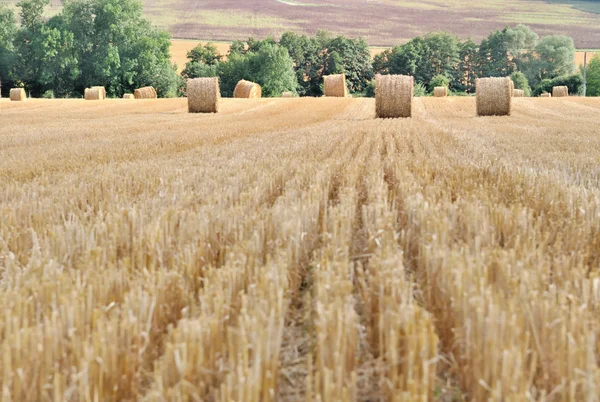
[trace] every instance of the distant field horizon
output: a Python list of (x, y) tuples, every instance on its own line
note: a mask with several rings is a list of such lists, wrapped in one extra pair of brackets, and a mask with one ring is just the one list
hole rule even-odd
[[(364, 38), (373, 46), (394, 46), (417, 36), (436, 31), (448, 31), (464, 39), (468, 37), (479, 40), (487, 36), (491, 31), (520, 23), (527, 24), (540, 35), (562, 34), (572, 36), (578, 49), (600, 49), (600, 2), (579, 0), (505, 0), (485, 0), (475, 3), (465, 0), (431, 0), (424, 2), (401, 0), (374, 0), (367, 2), (359, 0), (255, 0), (241, 2), (237, 0), (179, 0), (175, 2), (163, 2), (156, 0), (144, 0), (145, 15), (157, 26), (169, 31), (174, 38), (220, 41), (228, 41), (256, 37), (277, 36), (288, 30), (312, 35), (319, 29), (325, 29), (337, 34)], [(53, 0), (46, 15), (58, 14), (62, 6), (61, 0)], [(8, 4), (14, 7), (18, 0), (9, 0)]]

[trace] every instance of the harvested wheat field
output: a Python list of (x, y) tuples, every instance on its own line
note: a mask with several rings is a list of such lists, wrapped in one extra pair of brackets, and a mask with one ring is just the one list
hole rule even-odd
[(571, 97), (557, 103), (549, 99), (515, 98), (510, 117), (476, 117), (475, 98), (414, 98), (411, 119), (375, 119), (375, 100), (346, 98), (222, 100), (219, 114), (188, 114), (186, 99), (138, 102), (66, 100), (15, 102), (0, 99), (0, 292), (0, 356), (2, 401), (29, 401), (594, 401), (600, 399), (600, 173), (600, 100)]

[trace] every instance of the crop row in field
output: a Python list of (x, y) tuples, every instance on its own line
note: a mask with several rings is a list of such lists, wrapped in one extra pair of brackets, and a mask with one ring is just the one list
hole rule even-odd
[(515, 99), (513, 116), (476, 118), (474, 98), (414, 99), (412, 119), (375, 120), (373, 99), (224, 100), (220, 115), (188, 115), (185, 99), (96, 102), (71, 100), (15, 102), (0, 101), (0, 272), (0, 360), (3, 401), (163, 400), (281, 401), (530, 400), (563, 401), (597, 400), (599, 395), (600, 203), (598, 160), (600, 156), (600, 102), (594, 99)]

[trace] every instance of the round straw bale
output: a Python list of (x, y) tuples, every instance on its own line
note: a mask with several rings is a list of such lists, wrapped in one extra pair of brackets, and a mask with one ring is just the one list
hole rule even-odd
[(552, 94), (548, 93), (544, 93), (540, 94), (540, 97), (544, 97), (551, 98), (552, 96)]
[(435, 87), (434, 90), (434, 97), (447, 97), (448, 95), (448, 88), (446, 87)]
[(127, 93), (129, 94), (124, 94), (123, 97), (123, 99), (135, 99), (134, 95), (132, 94), (131, 94)]
[(188, 100), (188, 109), (190, 113), (218, 113), (220, 98), (219, 80), (216, 76), (209, 78), (203, 78), (189, 79), (187, 82), (187, 87), (186, 91)]
[(27, 98), (25, 90), (22, 88), (12, 88), (10, 91), (10, 100), (13, 101), (25, 101)]
[(513, 97), (514, 97), (514, 89), (515, 91), (514, 84), (514, 83), (511, 78), (510, 81), (510, 96)]
[(244, 80), (240, 80), (237, 84), (234, 90), (233, 94), (234, 98), (243, 98), (256, 99), (262, 97), (262, 89), (260, 85), (249, 81)]
[(378, 118), (401, 118), (411, 117), (412, 113), (412, 103), (414, 88), (414, 78), (411, 76), (397, 75), (377, 75), (375, 92), (376, 96), (376, 114)]
[(157, 98), (157, 94), (155, 89), (151, 86), (141, 88), (137, 89), (134, 90), (134, 98), (137, 99), (155, 99)]
[(95, 87), (93, 88), (86, 88), (84, 92), (84, 96), (85, 100), (105, 100), (104, 95), (101, 88)]
[(552, 90), (552, 97), (568, 97), (569, 95), (568, 87), (566, 86), (554, 86)]
[(510, 115), (511, 111), (512, 101), (513, 83), (510, 78), (481, 78), (476, 80), (476, 94), (477, 116), (505, 116)]
[(348, 92), (346, 84), (346, 78), (345, 74), (337, 74), (335, 75), (329, 75), (323, 77), (324, 81), (324, 95), (327, 97), (347, 97)]
[(283, 92), (281, 97), (284, 98), (291, 98), (293, 97), (293, 93), (291, 92)]
[(98, 89), (99, 91), (100, 96), (99, 100), (103, 100), (106, 99), (106, 91), (104, 86), (92, 86), (91, 89)]
[(524, 90), (516, 89), (514, 89), (513, 96), (514, 97), (524, 97)]

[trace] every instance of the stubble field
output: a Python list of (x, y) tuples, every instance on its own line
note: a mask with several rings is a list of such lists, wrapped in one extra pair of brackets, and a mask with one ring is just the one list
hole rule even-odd
[(600, 399), (600, 167), (600, 101), (593, 99), (515, 99), (511, 117), (476, 118), (474, 98), (417, 98), (411, 119), (375, 120), (373, 99), (294, 99), (224, 100), (220, 115), (187, 115), (185, 99), (136, 101), (33, 100), (22, 103), (0, 100), (0, 385), (3, 401), (458, 401), (592, 401)]

